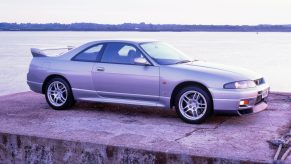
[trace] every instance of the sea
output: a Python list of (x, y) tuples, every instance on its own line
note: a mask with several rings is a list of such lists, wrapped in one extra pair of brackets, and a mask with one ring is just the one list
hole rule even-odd
[(30, 48), (51, 48), (73, 46), (77, 46), (90, 41), (105, 39), (134, 39), (138, 38), (147, 39), (153, 39), (168, 42), (190, 56), (194, 59), (229, 65), (233, 65), (246, 68), (257, 72), (263, 75), (271, 87), (271, 91), (291, 92), (291, 33), (271, 32), (264, 32), (260, 33), (252, 32), (20, 32), (22, 31), (8, 32), (2, 31), (0, 34), (0, 95), (5, 95), (20, 92), (29, 91), (26, 81), (26, 77), (32, 56), (30, 52)]

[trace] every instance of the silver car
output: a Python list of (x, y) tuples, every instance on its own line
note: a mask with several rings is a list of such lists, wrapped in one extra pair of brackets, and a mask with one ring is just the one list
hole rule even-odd
[(210, 116), (214, 112), (235, 113), (241, 115), (261, 111), (267, 108), (267, 99), (269, 91), (269, 86), (261, 75), (245, 69), (216, 64), (197, 60), (193, 60), (175, 48), (163, 42), (150, 40), (104, 40), (90, 42), (75, 48), (70, 49), (69, 51), (58, 56), (48, 56), (44, 51), (34, 48), (30, 49), (33, 56), (27, 76), (27, 82), (31, 90), (40, 93), (44, 94), (49, 105), (54, 109), (59, 110), (71, 107), (76, 101), (85, 101), (139, 105), (165, 108), (169, 109), (174, 107), (179, 117), (187, 123), (200, 123)]

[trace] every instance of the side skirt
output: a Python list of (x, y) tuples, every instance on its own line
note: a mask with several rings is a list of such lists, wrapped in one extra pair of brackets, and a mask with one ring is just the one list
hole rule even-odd
[[(72, 88), (73, 93), (76, 100), (94, 102), (113, 103), (120, 104), (135, 105), (146, 106), (159, 107), (167, 109), (168, 107), (168, 106), (164, 97), (158, 99), (161, 101), (148, 101), (150, 100), (144, 101), (140, 100), (124, 99), (114, 98), (110, 98), (99, 96), (97, 91), (87, 90)], [(167, 97), (166, 99), (168, 99)]]

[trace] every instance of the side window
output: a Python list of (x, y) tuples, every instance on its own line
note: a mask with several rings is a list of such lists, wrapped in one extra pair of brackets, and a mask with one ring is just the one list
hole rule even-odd
[(101, 62), (111, 63), (124, 64), (134, 64), (134, 59), (142, 56), (141, 52), (133, 46), (128, 44), (120, 43), (108, 43), (106, 47), (102, 57)]
[(119, 56), (124, 56), (125, 57), (129, 55), (130, 51), (134, 52), (132, 51), (136, 52), (137, 51), (136, 48), (135, 48), (131, 46), (125, 45), (127, 46), (123, 46), (118, 52)]
[(75, 55), (74, 60), (83, 61), (96, 61), (98, 56), (99, 56), (99, 52), (100, 52), (103, 46), (104, 45), (98, 45), (94, 46), (80, 53), (76, 56)]

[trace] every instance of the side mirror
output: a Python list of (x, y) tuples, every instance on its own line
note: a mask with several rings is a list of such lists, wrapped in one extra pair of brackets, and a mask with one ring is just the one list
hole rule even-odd
[(138, 65), (146, 65), (144, 66), (149, 65), (151, 64), (146, 60), (146, 59), (142, 57), (137, 57), (139, 58), (134, 58), (134, 63)]

